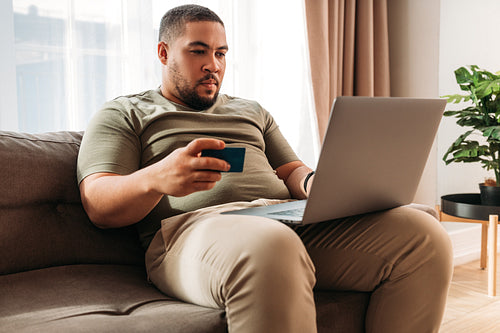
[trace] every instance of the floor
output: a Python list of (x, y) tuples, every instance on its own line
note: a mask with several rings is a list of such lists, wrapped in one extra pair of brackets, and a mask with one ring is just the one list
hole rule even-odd
[[(475, 261), (455, 267), (446, 309), (440, 333), (479, 333), (500, 332), (500, 296), (492, 297), (487, 296), (487, 270), (481, 270), (479, 267), (479, 261)], [(500, 295), (500, 283), (497, 283), (497, 295)], [(499, 277), (500, 270), (497, 270), (497, 276)]]

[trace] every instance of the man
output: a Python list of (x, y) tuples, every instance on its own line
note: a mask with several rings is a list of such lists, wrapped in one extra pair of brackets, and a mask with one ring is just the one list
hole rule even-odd
[[(226, 310), (229, 332), (316, 332), (313, 289), (373, 291), (366, 319), (366, 329), (370, 332), (438, 332), (451, 276), (451, 247), (447, 235), (434, 218), (423, 212), (403, 207), (384, 212), (302, 227), (291, 228), (274, 220), (245, 216), (219, 215), (224, 210), (273, 203), (294, 198), (306, 198), (312, 179), (311, 170), (300, 161), (284, 139), (270, 114), (254, 102), (218, 94), (225, 70), (225, 56), (228, 50), (223, 23), (217, 15), (206, 8), (194, 5), (172, 8), (161, 20), (158, 56), (162, 66), (162, 83), (159, 89), (115, 99), (94, 116), (84, 136), (79, 156), (78, 171), (82, 201), (91, 220), (99, 227), (110, 228), (136, 224), (146, 253), (146, 266), (150, 280), (162, 291), (187, 302)], [(226, 161), (200, 156), (202, 149), (221, 149), (226, 146), (245, 147), (247, 152), (244, 173), (220, 173), (231, 168)]]

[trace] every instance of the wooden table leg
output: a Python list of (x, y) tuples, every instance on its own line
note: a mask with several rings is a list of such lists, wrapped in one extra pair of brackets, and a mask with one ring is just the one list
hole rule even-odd
[(488, 241), (488, 296), (496, 296), (496, 281), (497, 259), (497, 235), (498, 215), (490, 215), (489, 217), (488, 232), (489, 230)]
[(480, 267), (481, 269), (485, 269), (487, 264), (487, 258), (488, 238), (488, 224), (489, 223), (485, 222), (481, 224), (481, 242), (480, 263)]

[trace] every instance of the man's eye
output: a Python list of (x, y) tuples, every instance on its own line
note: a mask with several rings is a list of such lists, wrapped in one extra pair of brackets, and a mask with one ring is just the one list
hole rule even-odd
[(216, 54), (217, 56), (222, 58), (226, 56), (226, 54), (222, 52), (217, 52)]
[(191, 50), (190, 52), (194, 54), (195, 54), (199, 55), (204, 54), (204, 50)]

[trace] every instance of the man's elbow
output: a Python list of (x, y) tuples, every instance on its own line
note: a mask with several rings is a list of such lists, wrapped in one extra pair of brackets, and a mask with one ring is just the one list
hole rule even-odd
[(96, 194), (95, 186), (96, 180), (100, 179), (99, 174), (95, 174), (85, 178), (80, 184), (79, 188), (80, 192), (80, 196), (82, 205), (88, 217), (93, 224), (97, 227), (101, 229), (109, 229), (115, 227), (113, 221), (113, 217), (107, 212), (103, 210), (104, 206), (101, 202), (103, 198)]
[(139, 221), (133, 217), (127, 215), (122, 211), (111, 210), (107, 209), (102, 205), (96, 204), (91, 202), (87, 200), (82, 197), (82, 204), (85, 211), (88, 217), (93, 224), (97, 227), (101, 229), (108, 229), (117, 228), (129, 226)]
[(105, 222), (102, 222), (98, 220), (94, 219), (93, 219), (89, 217), (91, 222), (98, 228), (101, 229), (106, 229), (117, 228), (113, 225), (111, 225)]
[(81, 200), (85, 211), (90, 221), (97, 227), (101, 229), (109, 229), (114, 227), (110, 220), (105, 215), (101, 214), (95, 209), (93, 209), (85, 200)]

